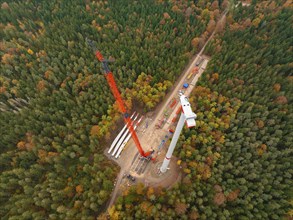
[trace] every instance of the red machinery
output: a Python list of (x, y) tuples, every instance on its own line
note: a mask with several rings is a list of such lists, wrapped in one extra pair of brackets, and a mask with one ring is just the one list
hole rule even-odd
[(142, 149), (141, 145), (134, 129), (132, 125), (131, 120), (128, 113), (127, 112), (123, 101), (120, 93), (118, 89), (113, 75), (109, 68), (108, 63), (109, 61), (104, 59), (103, 55), (96, 48), (91, 40), (87, 39), (87, 42), (91, 47), (94, 51), (97, 59), (101, 62), (103, 70), (104, 70), (105, 76), (109, 86), (118, 104), (119, 109), (120, 111), (123, 115), (126, 126), (127, 125), (128, 129), (131, 133), (131, 135), (141, 156), (147, 158), (151, 158), (151, 157), (154, 152), (154, 150), (146, 152)]

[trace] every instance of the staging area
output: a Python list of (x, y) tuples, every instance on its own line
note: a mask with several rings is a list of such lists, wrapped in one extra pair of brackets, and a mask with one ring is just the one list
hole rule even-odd
[[(122, 188), (141, 182), (147, 186), (154, 186), (170, 187), (181, 178), (181, 170), (180, 165), (177, 164), (177, 158), (173, 156), (170, 159), (170, 163), (168, 166), (168, 170), (164, 173), (160, 172), (160, 168), (162, 164), (169, 146), (180, 115), (181, 111), (181, 105), (179, 97), (179, 93), (181, 93), (188, 97), (197, 81), (205, 69), (209, 60), (205, 57), (199, 57), (197, 61), (190, 68), (193, 78), (185, 77), (182, 83), (177, 86), (158, 112), (152, 112), (142, 116), (140, 115), (137, 119), (142, 117), (141, 121), (137, 122), (137, 127), (136, 132), (142, 146), (145, 151), (155, 150), (152, 156), (155, 160), (148, 159), (141, 157), (135, 146), (135, 144), (131, 138), (126, 142), (120, 141), (120, 144), (123, 143), (123, 150), (120, 146), (120, 153), (118, 157), (112, 156), (105, 152), (108, 157), (116, 162), (120, 166), (124, 176), (121, 182)], [(130, 178), (126, 178), (127, 175), (134, 177), (136, 181), (132, 181)], [(197, 66), (197, 72), (192, 69)], [(189, 87), (185, 85), (189, 83)]]

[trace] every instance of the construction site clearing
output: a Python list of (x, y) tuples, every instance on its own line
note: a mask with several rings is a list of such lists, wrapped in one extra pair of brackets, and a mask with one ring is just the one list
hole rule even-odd
[[(164, 173), (160, 172), (160, 168), (164, 159), (181, 113), (181, 106), (178, 93), (183, 94), (188, 97), (199, 78), (204, 71), (208, 63), (209, 59), (203, 56), (198, 56), (188, 69), (183, 78), (173, 90), (172, 93), (162, 106), (159, 112), (152, 112), (140, 117), (144, 118), (139, 122), (132, 122), (137, 124), (135, 129), (142, 147), (148, 151), (155, 150), (151, 160), (151, 158), (142, 157), (135, 147), (135, 144), (131, 138), (123, 142), (123, 148), (118, 156), (112, 156), (111, 151), (109, 154), (110, 146), (106, 149), (105, 153), (107, 157), (115, 161), (121, 168), (122, 176), (116, 180), (115, 185), (119, 184), (119, 191), (139, 182), (143, 183), (146, 186), (159, 186), (169, 188), (181, 179), (181, 170), (180, 161), (175, 157), (170, 158), (170, 163), (167, 172)], [(130, 136), (129, 130), (127, 135)], [(193, 77), (189, 77), (191, 73)]]

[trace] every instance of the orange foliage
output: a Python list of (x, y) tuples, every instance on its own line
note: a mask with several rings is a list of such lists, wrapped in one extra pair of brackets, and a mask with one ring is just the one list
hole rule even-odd
[(2, 94), (6, 92), (6, 88), (7, 87), (3, 86), (1, 87), (0, 88), (0, 94)]
[(214, 203), (219, 206), (223, 204), (226, 200), (225, 196), (222, 192), (218, 192), (214, 197)]
[(281, 85), (278, 83), (276, 83), (276, 85), (275, 83), (273, 87), (276, 92), (279, 92), (281, 88)]
[(197, 48), (199, 45), (199, 38), (197, 37), (195, 38), (193, 38), (191, 42), (192, 46), (195, 48)]
[(176, 5), (175, 4), (172, 8), (172, 11), (175, 12), (180, 12), (180, 10), (178, 6)]
[(187, 209), (187, 204), (183, 203), (179, 202), (181, 203), (176, 203), (175, 208), (176, 213), (179, 215), (181, 215), (185, 213)]
[(228, 201), (232, 201), (236, 199), (237, 199), (238, 195), (239, 195), (240, 191), (241, 190), (237, 189), (231, 192), (227, 195), (227, 199)]
[(92, 135), (90, 136), (98, 135), (99, 134), (99, 130), (100, 130), (98, 125), (94, 125), (91, 129), (90, 134)]
[(285, 97), (287, 96), (280, 96), (276, 98), (275, 101), (277, 104), (287, 104), (288, 102), (287, 98)]
[(17, 148), (20, 150), (25, 150), (26, 149), (25, 144), (25, 142), (24, 141), (20, 141), (19, 143), (18, 141)]
[(2, 61), (1, 59), (2, 63), (6, 64), (10, 63), (11, 60), (12, 62), (13, 56), (14, 55), (8, 54), (4, 54), (2, 57)]
[(37, 85), (37, 90), (39, 91), (43, 91), (45, 87), (45, 81), (44, 80), (40, 80)]
[(47, 70), (49, 71), (46, 71), (44, 75), (46, 79), (48, 79), (52, 76), (53, 72), (51, 70)]
[(193, 210), (192, 210), (190, 214), (189, 215), (189, 219), (192, 220), (197, 220), (199, 216), (197, 212)]
[(7, 2), (5, 2), (1, 4), (1, 9), (9, 9), (9, 6)]
[(218, 9), (219, 7), (219, 2), (217, 0), (213, 2), (211, 6), (211, 9), (214, 10)]
[(214, 30), (216, 26), (216, 22), (214, 20), (210, 20), (207, 27), (207, 31), (211, 34)]
[(71, 186), (68, 186), (64, 188), (64, 193), (65, 193), (67, 197), (72, 198), (74, 195), (73, 190)]
[(147, 212), (148, 209), (151, 205), (152, 204), (147, 201), (145, 201), (141, 203), (141, 210), (145, 212)]
[(259, 119), (258, 121), (257, 119), (257, 123), (256, 121), (258, 128), (260, 128), (260, 129), (264, 127), (264, 122), (263, 121)]
[(81, 185), (77, 185), (75, 189), (78, 195), (79, 194), (80, 195), (83, 191), (83, 187)]
[(171, 18), (169, 14), (165, 12), (164, 14), (163, 12), (164, 19), (170, 19)]
[(213, 157), (212, 156), (208, 156), (206, 159), (206, 162), (210, 167), (213, 163)]

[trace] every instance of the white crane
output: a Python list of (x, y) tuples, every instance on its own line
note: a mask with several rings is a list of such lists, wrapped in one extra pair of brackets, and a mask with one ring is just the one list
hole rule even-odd
[(190, 104), (187, 97), (181, 93), (179, 93), (182, 110), (180, 117), (171, 142), (165, 158), (163, 162), (161, 168), (160, 166), (160, 171), (161, 173), (165, 173), (167, 171), (169, 163), (176, 145), (181, 132), (185, 121), (188, 127), (189, 128), (194, 127), (196, 124), (195, 120), (197, 116), (192, 110), (190, 106)]

